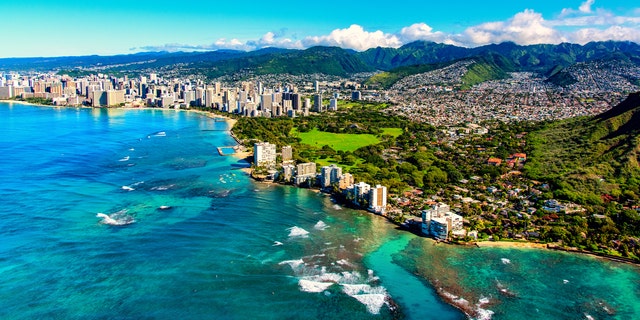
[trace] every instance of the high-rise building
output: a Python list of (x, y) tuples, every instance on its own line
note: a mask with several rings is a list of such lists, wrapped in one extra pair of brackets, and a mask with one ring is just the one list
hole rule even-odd
[(294, 93), (290, 95), (292, 102), (292, 108), (295, 110), (300, 110), (302, 106), (301, 99), (301, 95), (297, 93)]
[(313, 96), (314, 100), (314, 110), (317, 112), (322, 112), (322, 95), (320, 94), (316, 94)]
[(376, 213), (383, 213), (386, 211), (387, 199), (387, 190), (386, 186), (376, 185), (376, 187), (371, 189), (369, 193), (369, 210), (370, 210)]
[(297, 175), (306, 175), (311, 174), (315, 175), (316, 173), (316, 164), (315, 162), (312, 162), (308, 163), (301, 163), (297, 165)]
[(428, 209), (422, 211), (422, 230), (423, 234), (432, 236), (437, 239), (446, 240), (449, 236), (449, 232), (458, 232), (463, 231), (463, 220), (461, 216), (450, 211), (450, 207), (445, 204), (437, 204)]
[(292, 147), (290, 146), (284, 146), (283, 145), (281, 154), (282, 160), (283, 162), (287, 162), (292, 160), (293, 158)]
[(266, 142), (259, 143), (254, 143), (254, 165), (261, 167), (272, 167), (276, 165), (276, 145)]
[(182, 96), (183, 99), (185, 104), (187, 107), (192, 106), (194, 106), (196, 102), (196, 92), (192, 90), (187, 90), (189, 91), (183, 91)]
[(275, 114), (272, 109), (273, 105), (272, 94), (262, 94), (260, 97), (260, 103), (261, 109), (264, 113), (264, 111), (268, 111), (272, 113), (272, 115), (276, 115)]
[(207, 88), (205, 94), (205, 105), (203, 105), (207, 108), (212, 108), (214, 104), (214, 100), (215, 92), (214, 88)]
[(286, 164), (282, 166), (283, 170), (283, 180), (286, 182), (290, 182), (294, 175), (295, 171), (295, 166), (291, 164)]
[(92, 105), (94, 107), (106, 106), (107, 104), (107, 95), (106, 91), (99, 90), (91, 91), (91, 95)]
[(360, 182), (357, 184), (353, 185), (353, 199), (354, 203), (358, 205), (362, 205), (364, 202), (364, 200), (368, 200), (369, 190), (370, 192), (371, 187), (370, 185), (364, 182)]
[(316, 177), (316, 165), (315, 161), (310, 163), (302, 163), (297, 165), (297, 171), (294, 184), (295, 183), (296, 185), (300, 185)]
[(337, 166), (334, 164), (330, 165), (332, 166), (325, 166), (321, 168), (321, 186), (324, 187), (329, 187), (335, 183), (338, 183), (342, 174), (342, 168)]
[(348, 187), (353, 185), (354, 183), (354, 176), (349, 173), (345, 173), (340, 177), (339, 182), (339, 188), (342, 190), (346, 190)]
[(357, 101), (361, 100), (361, 92), (359, 91), (353, 91), (351, 97), (352, 100)]
[(328, 110), (331, 111), (336, 111), (338, 110), (337, 101), (339, 101), (335, 98), (331, 98), (333, 99), (330, 99), (330, 102)]
[(106, 93), (106, 105), (109, 106), (118, 106), (125, 103), (125, 91), (123, 90), (108, 90)]

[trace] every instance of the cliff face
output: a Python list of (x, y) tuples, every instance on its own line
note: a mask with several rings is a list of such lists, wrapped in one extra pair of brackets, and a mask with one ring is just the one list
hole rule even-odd
[(576, 118), (553, 122), (529, 135), (530, 156), (524, 170), (531, 178), (552, 181), (562, 192), (561, 196), (577, 202), (597, 204), (602, 202), (601, 197), (606, 194), (621, 194), (625, 192), (640, 193), (640, 93), (632, 93), (622, 102), (610, 110), (594, 117)]

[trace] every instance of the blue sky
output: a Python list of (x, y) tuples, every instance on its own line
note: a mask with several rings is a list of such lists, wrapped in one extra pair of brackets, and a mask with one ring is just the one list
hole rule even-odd
[(3, 28), (0, 57), (13, 57), (126, 54), (144, 51), (178, 51), (211, 50), (226, 48), (248, 50), (266, 47), (306, 48), (315, 45), (331, 45), (358, 50), (381, 46), (397, 47), (416, 40), (425, 40), (471, 47), (507, 41), (523, 44), (572, 42), (579, 43), (607, 40), (626, 40), (640, 43), (640, 4), (630, 0), (526, 1), (383, 1), (338, 1), (334, 0), (314, 1), (193, 1), (134, 1), (112, 0), (79, 1), (71, 0), (62, 2), (46, 0), (20, 1), (6, 0), (0, 4)]

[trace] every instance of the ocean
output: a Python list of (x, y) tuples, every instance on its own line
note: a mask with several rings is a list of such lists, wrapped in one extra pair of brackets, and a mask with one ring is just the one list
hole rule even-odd
[(401, 230), (381, 217), (340, 206), (328, 196), (305, 189), (257, 183), (240, 170), (248, 164), (232, 156), (220, 156), (215, 148), (234, 145), (226, 122), (196, 113), (172, 110), (144, 110), (53, 108), (0, 102), (0, 146), (3, 153), (0, 162), (0, 280), (0, 319), (465, 319), (469, 317), (484, 319), (640, 319), (640, 268), (582, 255), (531, 249), (474, 248), (443, 245)]

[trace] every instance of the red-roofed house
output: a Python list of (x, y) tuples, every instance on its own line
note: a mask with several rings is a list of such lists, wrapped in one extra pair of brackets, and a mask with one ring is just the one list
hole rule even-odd
[(490, 165), (497, 166), (501, 165), (502, 161), (502, 159), (492, 157), (488, 159), (487, 164)]

